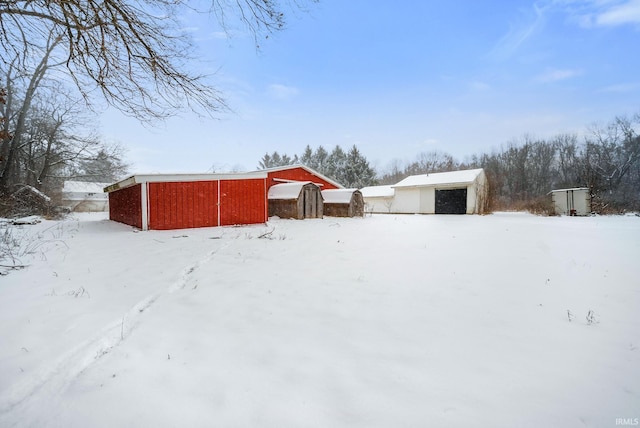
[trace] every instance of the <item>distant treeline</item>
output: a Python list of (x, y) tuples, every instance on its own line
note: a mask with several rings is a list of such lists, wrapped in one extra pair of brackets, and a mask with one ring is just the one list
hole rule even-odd
[(436, 151), (419, 155), (416, 161), (402, 167), (398, 163), (392, 164), (390, 170), (380, 176), (379, 181), (383, 184), (392, 184), (409, 175), (472, 168), (484, 168), (490, 184), (490, 201), (492, 210), (513, 209), (528, 209), (534, 211), (547, 209), (550, 201), (548, 193), (555, 188), (590, 187), (593, 198), (593, 210), (599, 212), (619, 212), (627, 210), (640, 210), (640, 137), (637, 132), (640, 125), (640, 113), (631, 118), (618, 117), (603, 128), (594, 127), (580, 140), (576, 134), (561, 134), (549, 139), (539, 139), (528, 136), (510, 142), (489, 154), (473, 155), (467, 162), (459, 162), (446, 153)]
[(355, 145), (346, 154), (338, 145), (330, 154), (321, 146), (313, 151), (308, 145), (302, 155), (291, 157), (277, 153), (265, 154), (259, 165), (263, 168), (298, 163), (305, 164), (349, 187), (362, 187), (375, 184), (394, 184), (410, 175), (476, 168), (484, 168), (489, 181), (491, 210), (528, 209), (532, 211), (544, 211), (549, 208), (549, 192), (554, 189), (581, 187), (590, 187), (593, 197), (593, 209), (598, 212), (619, 212), (627, 210), (640, 211), (640, 113), (631, 118), (618, 117), (604, 127), (592, 127), (583, 139), (574, 134), (561, 134), (548, 139), (542, 139), (526, 136), (503, 145), (500, 149), (488, 154), (475, 154), (462, 163), (443, 151), (433, 151), (419, 154), (415, 161), (404, 164), (397, 160), (393, 161), (386, 171), (377, 174)]

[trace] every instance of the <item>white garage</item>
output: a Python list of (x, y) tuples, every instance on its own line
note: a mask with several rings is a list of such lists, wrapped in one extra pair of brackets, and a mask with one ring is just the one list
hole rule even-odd
[(457, 171), (416, 175), (409, 177), (390, 187), (394, 188), (393, 213), (451, 214), (483, 214), (486, 208), (488, 187), (486, 176), (483, 169), (473, 169)]

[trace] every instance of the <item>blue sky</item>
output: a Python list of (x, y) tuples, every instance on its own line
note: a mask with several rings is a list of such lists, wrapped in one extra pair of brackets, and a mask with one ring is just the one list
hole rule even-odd
[(381, 173), (395, 160), (410, 161), (423, 151), (441, 150), (461, 160), (475, 153), (489, 152), (526, 134), (543, 139), (563, 132), (583, 134), (591, 124), (605, 124), (616, 116), (640, 114), (640, 0), (440, 1), (321, 0), (320, 4), (310, 6), (308, 13), (289, 14), (287, 29), (264, 40), (257, 52), (250, 36), (234, 30), (229, 39), (209, 20), (194, 14), (182, 17), (197, 43), (198, 60), (189, 65), (199, 71), (216, 72), (211, 81), (221, 90), (234, 112), (219, 114), (215, 121), (187, 113), (149, 128), (109, 110), (103, 115), (101, 132), (106, 140), (126, 145), (133, 172), (199, 172), (255, 169), (264, 152), (300, 154), (308, 143), (313, 148), (322, 145), (330, 151), (336, 144), (346, 148), (355, 144)]

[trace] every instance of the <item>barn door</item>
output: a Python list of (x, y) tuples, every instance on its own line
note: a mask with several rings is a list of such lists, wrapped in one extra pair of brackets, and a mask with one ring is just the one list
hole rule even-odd
[(435, 195), (435, 214), (466, 214), (467, 210), (467, 188), (463, 189), (436, 190)]

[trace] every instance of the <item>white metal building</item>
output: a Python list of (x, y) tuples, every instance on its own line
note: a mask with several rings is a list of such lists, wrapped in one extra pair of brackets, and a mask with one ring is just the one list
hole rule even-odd
[(581, 187), (583, 188), (575, 188), (552, 190), (551, 193), (553, 204), (557, 215), (579, 216), (584, 216), (591, 213), (591, 197), (589, 188)]
[(399, 213), (448, 214), (484, 214), (487, 198), (488, 186), (484, 169), (473, 169), (457, 171), (416, 175), (408, 177), (395, 185), (391, 186), (394, 190), (393, 206), (392, 212)]
[(391, 185), (385, 185), (381, 186), (371, 186), (360, 189), (364, 200), (365, 206), (364, 211), (367, 213), (389, 213), (393, 212), (393, 201), (395, 192)]
[(63, 185), (62, 196), (63, 204), (68, 207), (71, 211), (82, 212), (95, 212), (108, 211), (108, 195), (102, 190), (112, 183), (101, 183), (74, 181), (65, 181)]

